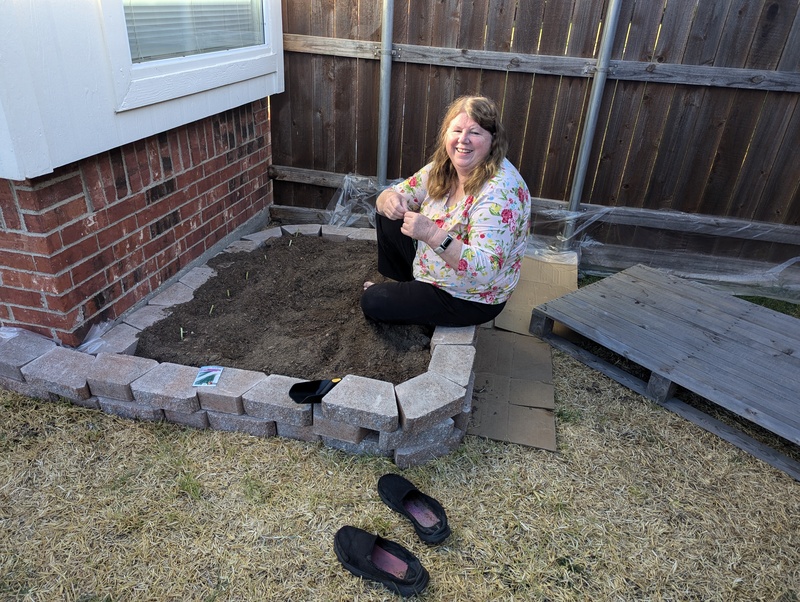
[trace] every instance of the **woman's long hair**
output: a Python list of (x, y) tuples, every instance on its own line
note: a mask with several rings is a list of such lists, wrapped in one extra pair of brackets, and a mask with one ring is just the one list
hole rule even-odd
[(482, 165), (477, 166), (470, 174), (464, 186), (464, 190), (467, 195), (476, 195), (485, 183), (497, 173), (508, 149), (508, 140), (503, 126), (500, 121), (498, 108), (494, 100), (481, 96), (461, 96), (450, 104), (440, 127), (436, 148), (431, 159), (433, 166), (428, 179), (428, 194), (435, 199), (441, 199), (458, 184), (458, 176), (447, 152), (446, 143), (449, 125), (459, 114), (465, 113), (483, 128), (493, 134), (490, 151)]

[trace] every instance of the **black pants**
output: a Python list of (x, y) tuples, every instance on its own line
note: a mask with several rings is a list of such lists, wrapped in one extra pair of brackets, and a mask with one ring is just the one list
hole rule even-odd
[(391, 220), (376, 213), (376, 224), (378, 244), (378, 270), (384, 276), (397, 282), (376, 283), (364, 291), (361, 299), (362, 310), (367, 317), (378, 321), (399, 324), (415, 324), (435, 326), (465, 326), (481, 324), (493, 320), (502, 310), (505, 303), (493, 305), (459, 299), (430, 284), (414, 280), (412, 266), (416, 251), (414, 240), (404, 235), (400, 230), (403, 220)]

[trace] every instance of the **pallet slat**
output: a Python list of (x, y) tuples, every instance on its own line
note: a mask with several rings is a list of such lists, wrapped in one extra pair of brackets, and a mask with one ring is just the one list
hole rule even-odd
[[(800, 320), (718, 292), (698, 283), (688, 281), (645, 266), (635, 266), (615, 275), (536, 307), (531, 331), (538, 330), (552, 343), (560, 338), (550, 332), (548, 321), (557, 321), (590, 340), (638, 364), (653, 374), (649, 388), (642, 386), (644, 394), (661, 402), (671, 395), (672, 383), (685, 388), (792, 442), (800, 444)], [(618, 378), (623, 385), (630, 386), (630, 376), (626, 382)]]
[[(758, 458), (770, 465), (788, 474), (796, 480), (800, 481), (800, 462), (793, 459), (771, 448), (765, 444), (671, 396), (671, 398), (664, 400), (652, 400), (657, 404), (673, 412)], [(645, 384), (635, 377), (562, 338), (554, 335), (547, 335), (542, 337), (553, 346), (611, 378), (642, 396), (646, 396)]]
[[(720, 351), (695, 358), (691, 349), (680, 348), (681, 341), (669, 333), (661, 332), (659, 338), (648, 336), (657, 329), (633, 326), (642, 332), (630, 331), (630, 339), (637, 339), (639, 343), (624, 340), (623, 331), (631, 325), (626, 317), (604, 312), (593, 316), (592, 309), (573, 298), (562, 308), (561, 321), (557, 319), (558, 312), (548, 312), (548, 316), (558, 320), (586, 337), (689, 390), (717, 403), (724, 400), (720, 405), (790, 440), (795, 440), (800, 432), (796, 403), (792, 389), (767, 377), (761, 371), (745, 370), (736, 362), (745, 355)], [(591, 324), (603, 323), (602, 329), (612, 330), (615, 336), (601, 336)], [(583, 312), (583, 318), (580, 322), (569, 318), (566, 312)]]

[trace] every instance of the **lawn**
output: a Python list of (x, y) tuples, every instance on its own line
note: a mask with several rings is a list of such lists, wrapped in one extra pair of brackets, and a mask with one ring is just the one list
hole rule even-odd
[(33, 601), (390, 600), (396, 598), (378, 585), (356, 579), (339, 565), (331, 546), (334, 532), (349, 523), (399, 542), (417, 554), (432, 576), (423, 601), (547, 600), (765, 600), (787, 602), (800, 600), (800, 483), (560, 353), (554, 353), (558, 454), (469, 436), (454, 454), (402, 473), (445, 506), (454, 534), (442, 545), (430, 547), (418, 541), (409, 523), (382, 503), (375, 488), (379, 476), (396, 469), (388, 459), (352, 456), (316, 444), (129, 421), (64, 403), (39, 401), (3, 391), (0, 397), (0, 600)]

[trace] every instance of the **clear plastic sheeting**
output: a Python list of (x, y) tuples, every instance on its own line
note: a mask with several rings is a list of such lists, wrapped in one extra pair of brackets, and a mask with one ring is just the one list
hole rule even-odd
[(83, 341), (77, 348), (78, 351), (90, 354), (95, 355), (101, 352), (114, 352), (114, 348), (102, 338), (114, 325), (114, 322), (106, 321), (105, 322), (94, 324), (90, 329)]
[(36, 337), (48, 341), (54, 342), (52, 339), (40, 334), (24, 328), (7, 326), (2, 326), (0, 329), (0, 344), (4, 343), (17, 337), (24, 335), (27, 337)]
[(329, 225), (342, 227), (351, 226), (359, 222), (365, 225), (364, 221), (368, 222), (370, 226), (375, 227), (375, 204), (378, 196), (384, 189), (401, 181), (397, 180), (390, 182), (385, 186), (380, 186), (376, 177), (363, 176), (355, 174), (347, 174), (344, 178), (342, 185), (333, 196), (328, 207), (330, 214)]
[(10, 327), (4, 326), (0, 328), (0, 343), (5, 342), (14, 338), (18, 336), (27, 331), (23, 329), (15, 327)]
[(612, 274), (638, 264), (665, 270), (672, 274), (704, 283), (733, 294), (762, 296), (800, 303), (800, 227), (690, 214), (680, 212), (584, 205), (574, 213), (560, 207), (563, 203), (538, 199), (533, 210), (533, 233), (529, 244), (540, 256), (552, 253), (558, 256), (566, 251), (578, 252), (580, 273), (603, 276)]

